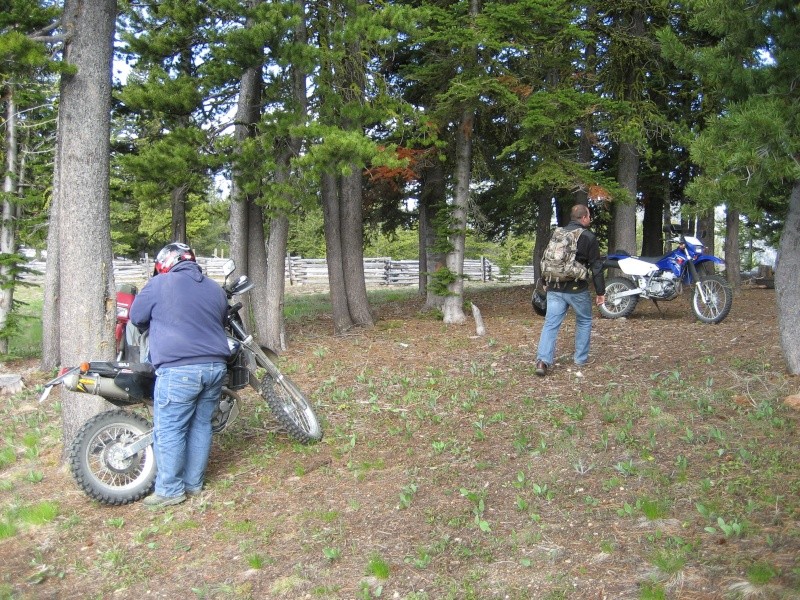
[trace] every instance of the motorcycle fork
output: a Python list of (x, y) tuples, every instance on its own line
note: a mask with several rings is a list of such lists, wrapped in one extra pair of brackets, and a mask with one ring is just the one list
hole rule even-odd
[(695, 265), (693, 261), (687, 256), (687, 267), (689, 271), (692, 281), (692, 285), (700, 296), (703, 303), (707, 303), (708, 300), (706, 296), (704, 288), (700, 284), (700, 279)]

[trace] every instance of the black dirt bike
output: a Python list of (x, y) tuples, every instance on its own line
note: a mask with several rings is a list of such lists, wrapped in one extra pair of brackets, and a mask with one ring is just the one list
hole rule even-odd
[[(69, 467), (76, 482), (90, 497), (108, 505), (121, 505), (136, 501), (152, 492), (156, 473), (152, 426), (147, 419), (129, 410), (133, 406), (146, 404), (152, 411), (155, 374), (153, 366), (148, 363), (113, 361), (92, 361), (70, 368), (64, 368), (56, 378), (46, 383), (41, 400), (45, 399), (53, 387), (62, 384), (70, 391), (99, 395), (119, 408), (103, 412), (89, 419), (78, 431), (69, 450)], [(231, 354), (220, 400), (212, 419), (212, 431), (217, 434), (223, 431), (238, 417), (240, 401), (237, 391), (249, 386), (258, 391), (277, 420), (292, 438), (305, 444), (321, 440), (323, 432), (311, 404), (293, 382), (281, 373), (275, 364), (247, 331), (240, 314), (242, 303), (232, 303), (232, 298), (253, 289), (254, 284), (244, 275), (230, 285), (227, 280), (236, 267), (232, 260), (224, 265), (225, 281), (222, 286), (230, 300), (225, 325)]]

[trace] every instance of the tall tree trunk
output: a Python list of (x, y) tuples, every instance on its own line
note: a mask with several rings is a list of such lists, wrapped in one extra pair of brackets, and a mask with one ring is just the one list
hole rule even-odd
[(775, 275), (775, 286), (778, 311), (778, 321), (781, 346), (786, 360), (789, 373), (795, 375), (800, 374), (800, 181), (796, 181), (791, 192), (788, 212), (780, 240)]
[(468, 211), (471, 173), (472, 147), (472, 139), (475, 115), (472, 108), (464, 109), (456, 131), (454, 198), (450, 217), (451, 221), (450, 227), (452, 232), (448, 237), (452, 249), (446, 254), (446, 265), (453, 279), (448, 285), (448, 295), (444, 298), (443, 311), (443, 322), (449, 324), (460, 324), (465, 322), (466, 317), (463, 311), (463, 271), (466, 225)]
[(741, 287), (741, 279), (739, 239), (740, 212), (729, 207), (726, 208), (726, 230), (724, 246), (725, 274), (727, 280), (735, 291)]
[[(284, 330), (285, 260), (287, 252), (289, 220), (285, 213), (279, 213), (271, 219), (267, 244), (266, 285), (267, 294), (264, 314), (265, 320), (261, 342), (276, 352), (284, 351), (287, 347)], [(301, 152), (302, 139), (289, 135), (280, 144), (276, 159), (275, 182), (279, 188), (289, 189), (291, 176), (291, 160)], [(307, 73), (298, 65), (291, 65), (292, 94), (295, 122), (304, 123), (307, 115)], [(302, 47), (307, 43), (306, 19), (299, 18), (294, 29), (294, 43)], [(305, 14), (305, 0), (293, 0), (299, 16)], [(287, 205), (293, 205), (293, 199), (290, 197), (285, 199)]]
[(334, 332), (340, 334), (346, 332), (354, 326), (348, 307), (342, 252), (342, 237), (340, 221), (341, 214), (339, 192), (336, 177), (333, 173), (323, 173), (321, 177), (321, 185), (320, 194), (322, 203), (329, 285), (333, 316)]
[(186, 229), (187, 224), (186, 211), (186, 205), (188, 193), (188, 185), (184, 184), (173, 189), (170, 196), (171, 206), (171, 241), (174, 242), (188, 243)]
[(363, 220), (362, 175), (356, 165), (351, 165), (352, 173), (342, 177), (340, 197), (342, 237), (342, 259), (348, 309), (354, 325), (364, 327), (373, 326), (373, 319), (369, 307), (364, 272), (364, 264), (363, 241), (364, 237)]
[(620, 144), (620, 150), (618, 176), (618, 183), (629, 192), (631, 200), (624, 202), (615, 202), (613, 213), (613, 248), (609, 247), (610, 251), (620, 249), (632, 254), (636, 254), (636, 201), (638, 181), (639, 161), (639, 154), (634, 145), (630, 143), (625, 142)]
[[(709, 254), (715, 255), (715, 241), (716, 237), (715, 232), (715, 210), (711, 209), (698, 217), (696, 236), (706, 245), (705, 252)], [(713, 274), (715, 270), (713, 263), (708, 262), (703, 265), (702, 272), (708, 274)]]
[[(64, 60), (75, 68), (74, 74), (62, 74), (58, 123), (58, 140), (55, 190), (58, 195), (55, 200), (56, 220), (49, 225), (57, 231), (57, 243), (47, 249), (58, 247), (58, 253), (48, 253), (47, 271), (56, 270), (58, 274), (58, 289), (68, 292), (55, 297), (45, 295), (45, 303), (58, 302), (59, 352), (62, 364), (73, 366), (86, 359), (111, 359), (114, 351), (113, 334), (116, 314), (110, 229), (109, 170), (112, 43), (116, 13), (116, 0), (66, 0), (63, 21), (68, 37), (64, 52)], [(91, 395), (62, 392), (64, 448), (68, 448), (78, 428), (90, 417), (104, 408), (104, 400)]]
[[(58, 265), (60, 261), (59, 242), (59, 232), (61, 228), (59, 223), (60, 203), (60, 162), (57, 153), (54, 159), (53, 194), (49, 209), (47, 240), (47, 263), (52, 263), (55, 267), (45, 269), (43, 289), (44, 297), (42, 312), (42, 356), (41, 367), (43, 371), (52, 371), (61, 365), (60, 345), (60, 282)], [(57, 127), (56, 136), (56, 148), (61, 147), (61, 131)]]
[(663, 207), (664, 199), (663, 195), (656, 193), (645, 195), (644, 202), (644, 213), (642, 227), (642, 250), (641, 252), (643, 256), (657, 256), (661, 254), (663, 249), (663, 241), (662, 226), (664, 206)]
[(436, 223), (439, 212), (446, 202), (446, 186), (444, 168), (443, 164), (434, 157), (432, 163), (425, 168), (422, 179), (422, 187), (420, 199), (420, 293), (426, 296), (425, 310), (442, 308), (444, 297), (437, 294), (431, 285), (435, 271), (445, 266), (445, 254), (437, 249), (437, 230)]
[[(250, 223), (252, 196), (245, 191), (240, 179), (247, 179), (249, 174), (245, 172), (246, 166), (239, 164), (234, 160), (229, 218), (230, 244), (231, 257), (236, 263), (236, 276), (251, 273), (249, 261), (251, 243), (250, 236)], [(255, 127), (260, 118), (261, 67), (253, 67), (245, 70), (241, 78), (234, 136), (236, 151), (238, 155), (242, 146), (248, 138), (254, 135)], [(242, 314), (247, 315), (248, 327), (253, 328), (250, 306), (251, 293), (241, 300), (243, 304)]]
[[(16, 109), (12, 83), (7, 88), (5, 101), (6, 109), (5, 136), (6, 169), (3, 186), (4, 196), (2, 203), (2, 221), (0, 225), (0, 255), (13, 255), (16, 250), (16, 206), (12, 200), (17, 192), (16, 185), (17, 164)], [(4, 261), (0, 263), (0, 308), (0, 331), (4, 330), (13, 307), (14, 285), (14, 274), (12, 266)], [(9, 339), (4, 334), (0, 339), (0, 354), (8, 354)]]

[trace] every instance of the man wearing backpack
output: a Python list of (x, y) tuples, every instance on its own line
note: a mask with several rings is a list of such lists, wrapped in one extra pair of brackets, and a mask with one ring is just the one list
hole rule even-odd
[(576, 314), (574, 363), (578, 366), (585, 365), (589, 359), (592, 318), (592, 305), (587, 281), (591, 275), (596, 294), (595, 303), (600, 306), (605, 300), (605, 284), (597, 237), (588, 228), (591, 222), (590, 212), (587, 206), (579, 204), (572, 207), (569, 224), (561, 230), (556, 230), (542, 260), (542, 274), (547, 290), (547, 303), (545, 321), (541, 332), (536, 359), (536, 375), (544, 377), (553, 364), (558, 333), (569, 308), (573, 308)]

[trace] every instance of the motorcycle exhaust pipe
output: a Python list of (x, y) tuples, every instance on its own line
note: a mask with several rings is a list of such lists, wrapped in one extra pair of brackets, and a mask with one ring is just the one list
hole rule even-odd
[(113, 378), (103, 377), (97, 374), (76, 372), (66, 376), (63, 381), (63, 385), (70, 391), (92, 394), (97, 395), (110, 400), (130, 401), (130, 394), (116, 385)]

